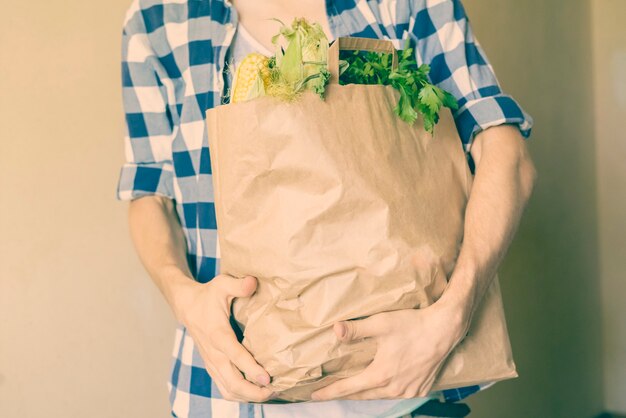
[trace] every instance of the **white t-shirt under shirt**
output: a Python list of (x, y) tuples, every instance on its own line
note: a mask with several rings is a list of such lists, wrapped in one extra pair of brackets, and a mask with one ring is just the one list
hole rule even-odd
[[(430, 398), (413, 398), (409, 399), (389, 400), (337, 400), (313, 402), (305, 402), (286, 404), (254, 404), (255, 410), (255, 418), (315, 418), (322, 417), (345, 418), (397, 418), (409, 413), (424, 403)], [(226, 56), (227, 68), (225, 72), (225, 92), (230, 91), (237, 65), (248, 53), (257, 52), (267, 56), (273, 55), (274, 51), (269, 51), (253, 37), (249, 33), (242, 24), (238, 24), (236, 32)], [(212, 418), (232, 418), (215, 416)]]

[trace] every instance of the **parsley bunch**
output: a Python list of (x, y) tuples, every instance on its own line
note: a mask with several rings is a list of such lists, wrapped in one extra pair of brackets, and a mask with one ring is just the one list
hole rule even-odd
[(436, 123), (439, 119), (439, 110), (444, 106), (453, 109), (458, 109), (458, 103), (454, 96), (448, 92), (430, 83), (428, 77), (430, 66), (424, 63), (418, 67), (413, 52), (407, 41), (404, 49), (398, 52), (398, 67), (394, 71), (391, 67), (392, 61), (392, 54), (364, 51), (340, 51), (339, 71), (340, 70), (339, 84), (375, 84), (390, 85), (400, 92), (400, 97), (394, 111), (400, 118), (410, 124), (414, 123), (420, 114), (423, 119), (425, 130), (432, 134)]

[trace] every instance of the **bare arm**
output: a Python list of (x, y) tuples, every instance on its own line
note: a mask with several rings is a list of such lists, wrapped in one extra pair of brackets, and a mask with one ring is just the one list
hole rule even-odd
[(264, 402), (273, 395), (272, 391), (250, 382), (254, 381), (261, 385), (268, 385), (270, 380), (268, 373), (256, 362), (252, 356), (238, 341), (230, 325), (230, 307), (234, 297), (250, 297), (256, 289), (256, 279), (251, 276), (240, 279), (221, 274), (204, 284), (194, 280), (187, 265), (185, 239), (172, 199), (154, 195), (132, 200), (129, 207), (129, 220), (131, 237), (141, 260), (147, 271), (166, 299), (178, 321), (185, 325), (204, 361), (205, 367), (218, 387), (224, 399), (246, 402)]
[(448, 286), (441, 299), (459, 307), (462, 322), (466, 323), (470, 321), (472, 315), (493, 279), (498, 267), (507, 251), (519, 224), (520, 219), (533, 190), (537, 175), (525, 141), (516, 127), (508, 125), (501, 125), (486, 129), (477, 135), (470, 151), (476, 164), (476, 172), (465, 215), (464, 239), (456, 265)]
[(499, 125), (484, 130), (477, 135), (470, 151), (476, 164), (476, 172), (465, 215), (463, 243), (447, 288), (437, 301), (425, 308), (400, 310), (376, 314), (364, 319), (338, 322), (335, 326), (337, 337), (345, 343), (368, 337), (377, 339), (377, 353), (372, 363), (361, 373), (333, 383), (315, 392), (311, 397), (316, 400), (343, 399), (383, 399), (406, 398), (427, 395), (445, 359), (466, 334), (472, 315), (491, 282), (498, 267), (511, 242), (535, 183), (536, 173), (523, 138), (517, 128), (507, 125)]
[(186, 259), (186, 243), (172, 199), (156, 195), (152, 195), (133, 200), (129, 203), (129, 220), (130, 234), (140, 259), (150, 276), (165, 298), (179, 322), (183, 321), (182, 310), (188, 297), (196, 291), (199, 283), (193, 280)]

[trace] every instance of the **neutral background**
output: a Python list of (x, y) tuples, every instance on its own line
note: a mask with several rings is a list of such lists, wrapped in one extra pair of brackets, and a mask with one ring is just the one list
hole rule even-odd
[[(121, 93), (119, 71), (121, 24), (130, 0), (54, 2), (35, 0), (3, 2), (3, 22), (0, 26), (0, 103), (1, 141), (0, 162), (0, 233), (0, 415), (10, 417), (165, 417), (169, 415), (166, 386), (175, 324), (171, 313), (137, 259), (127, 232), (127, 203), (116, 202), (114, 192), (123, 157)], [(521, 378), (499, 384), (469, 401), (477, 418), (590, 418), (605, 410), (626, 413), (626, 311), (625, 296), (626, 212), (626, 136), (621, 124), (626, 118), (626, 2), (616, 0), (464, 0), (468, 15), (505, 91), (513, 95), (537, 122), (529, 144), (540, 173), (537, 189), (500, 273), (510, 334)]]

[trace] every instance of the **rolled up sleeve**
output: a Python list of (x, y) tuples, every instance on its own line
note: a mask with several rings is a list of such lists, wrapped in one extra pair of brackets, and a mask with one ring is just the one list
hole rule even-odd
[(124, 128), (124, 139), (125, 161), (121, 168), (117, 186), (116, 196), (118, 200), (130, 200), (147, 195), (159, 195), (174, 199), (172, 154), (171, 147), (174, 129), (169, 109), (167, 89), (158, 74), (159, 61), (151, 46), (140, 11), (134, 12), (131, 8), (127, 13), (122, 34), (121, 72), (122, 80), (122, 96), (125, 119)]
[(465, 149), (468, 154), (475, 135), (489, 127), (504, 124), (516, 125), (524, 138), (529, 138), (533, 124), (533, 119), (512, 96), (504, 93), (489, 61), (484, 51), (474, 35), (463, 5), (460, 0), (424, 0), (426, 5), (416, 12), (413, 25), (410, 32), (416, 41), (416, 52), (418, 63), (428, 63), (431, 68), (430, 74), (431, 82), (454, 95), (458, 99), (459, 107), (453, 114), (458, 132)]

